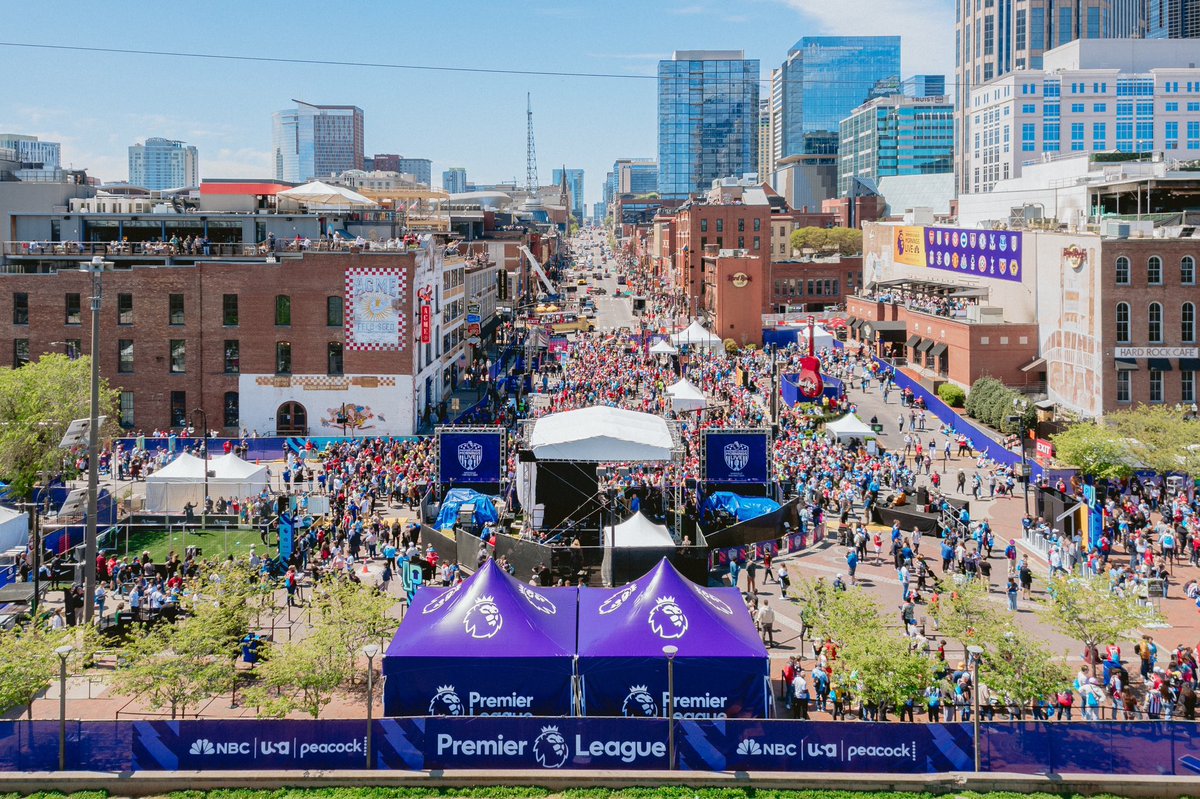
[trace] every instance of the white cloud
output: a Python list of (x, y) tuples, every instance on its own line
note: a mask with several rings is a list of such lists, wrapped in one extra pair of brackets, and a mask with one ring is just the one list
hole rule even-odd
[(952, 5), (945, 0), (841, 0), (835, 4), (824, 0), (777, 0), (816, 23), (820, 33), (832, 35), (900, 35), (902, 39), (902, 68), (904, 76), (926, 73), (944, 73), (952, 76), (954, 32)]
[(271, 155), (269, 151), (250, 148), (220, 148), (211, 157), (207, 157), (203, 151), (200, 152), (200, 172), (202, 177), (257, 177), (264, 178), (273, 176), (271, 165)]

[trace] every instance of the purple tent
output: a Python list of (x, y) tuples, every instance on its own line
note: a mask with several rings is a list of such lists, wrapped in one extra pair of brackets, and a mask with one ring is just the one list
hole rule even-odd
[(578, 594), (575, 588), (534, 588), (519, 582), (490, 560), (466, 581), (452, 588), (421, 587), (383, 660), (385, 716), (459, 715), (521, 715), (558, 716), (573, 715), (573, 662), (575, 654)]
[(679, 649), (674, 659), (675, 715), (682, 718), (767, 717), (770, 701), (769, 658), (739, 591), (733, 588), (702, 588), (684, 577), (664, 558), (649, 573), (619, 589), (579, 589), (579, 670), (584, 716), (664, 716), (668, 700), (667, 660), (662, 647), (672, 645)]

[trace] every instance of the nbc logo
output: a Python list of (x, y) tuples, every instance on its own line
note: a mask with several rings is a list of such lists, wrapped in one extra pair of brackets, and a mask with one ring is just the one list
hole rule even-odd
[(195, 741), (190, 745), (189, 752), (190, 755), (211, 755), (215, 752), (215, 748), (213, 744), (210, 740), (202, 738)]
[(736, 753), (743, 755), (758, 755), (762, 753), (762, 747), (755, 739), (743, 739), (737, 746)]
[(461, 467), (466, 471), (471, 472), (477, 469), (481, 464), (483, 457), (483, 446), (477, 442), (469, 441), (459, 445), (457, 452), (458, 460)]
[(746, 444), (736, 441), (725, 446), (723, 450), (724, 459), (727, 467), (734, 472), (739, 472), (745, 469), (748, 464), (749, 458), (749, 448)]

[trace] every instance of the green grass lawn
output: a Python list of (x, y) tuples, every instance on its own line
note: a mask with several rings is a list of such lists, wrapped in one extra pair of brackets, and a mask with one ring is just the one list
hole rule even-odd
[(155, 562), (164, 562), (173, 549), (182, 557), (187, 546), (200, 546), (205, 558), (216, 557), (223, 558), (227, 555), (248, 556), (251, 544), (257, 545), (257, 551), (261, 554), (266, 553), (257, 530), (244, 530), (232, 528), (227, 531), (218, 528), (202, 530), (190, 529), (185, 533), (178, 529), (167, 531), (132, 530), (128, 535), (128, 544), (123, 530), (104, 544), (108, 548), (115, 549), (118, 555), (140, 556), (144, 551), (149, 551)]
[[(232, 789), (178, 791), (166, 795), (165, 799), (938, 799), (941, 795), (958, 799), (1085, 799), (1077, 794), (1032, 793), (1020, 795), (1008, 792), (984, 793), (957, 791), (939, 795), (927, 792), (860, 792), (833, 790), (779, 790), (748, 787), (713, 788), (681, 786), (670, 786), (615, 789), (603, 788), (579, 788), (554, 792), (544, 788), (516, 785), (512, 786), (482, 786), (462, 788), (445, 788), (435, 787), (289, 788), (276, 790)], [(0, 799), (109, 799), (104, 791), (86, 791), (67, 795), (51, 792), (25, 795), (0, 793)], [(1111, 795), (1099, 794), (1089, 799), (1118, 799)]]

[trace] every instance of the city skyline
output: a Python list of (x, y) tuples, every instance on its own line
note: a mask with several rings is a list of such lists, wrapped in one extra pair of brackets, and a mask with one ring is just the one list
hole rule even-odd
[[(128, 144), (152, 135), (188, 141), (204, 152), (201, 177), (271, 177), (271, 113), (287, 106), (293, 96), (317, 103), (358, 105), (366, 115), (366, 152), (395, 152), (432, 159), (434, 176), (451, 166), (462, 166), (484, 183), (502, 182), (524, 174), (524, 92), (534, 94), (541, 182), (549, 186), (552, 166), (565, 162), (586, 170), (586, 204), (601, 200), (603, 176), (617, 156), (654, 152), (656, 138), (655, 65), (677, 48), (737, 48), (766, 66), (779, 62), (800, 36), (851, 33), (903, 35), (905, 72), (948, 72), (951, 66), (953, 13), (950, 3), (850, 1), (862, 14), (834, 14), (809, 0), (746, 0), (726, 4), (678, 3), (652, 8), (625, 1), (599, 7), (554, 7), (528, 2), (514, 15), (480, 4), (478, 13), (463, 16), (451, 9), (422, 8), (394, 14), (384, 11), (375, 27), (454, 28), (463, 50), (458, 55), (418, 36), (407, 37), (402, 54), (382, 38), (363, 37), (343, 49), (303, 22), (306, 5), (242, 7), (243, 33), (225, 31), (219, 23), (233, 4), (217, 3), (198, 13), (151, 5), (142, 9), (148, 24), (129, 31), (101, 10), (80, 6), (69, 15), (48, 7), (28, 8), (27, 31), (56, 29), (54, 39), (26, 35), (19, 42), (254, 56), (262, 52), (255, 31), (268, 29), (289, 46), (270, 56), (438, 66), (604, 73), (614, 78), (391, 71), (336, 65), (271, 64), (0, 47), (0, 65), (16, 72), (89, 73), (92, 89), (69, 107), (23, 95), (0, 113), (0, 127), (63, 143), (63, 165), (83, 168), (109, 182), (126, 174)], [(544, 35), (542, 47), (519, 60), (484, 55), (532, 19)], [(478, 126), (449, 124), (446, 112), (465, 103), (491, 121), (482, 133)], [(595, 44), (594, 30), (608, 28), (622, 20), (620, 45)], [(409, 106), (434, 110), (415, 125)], [(173, 32), (167, 49), (159, 31)], [(464, 18), (479, 19), (481, 24), (463, 27)]]

